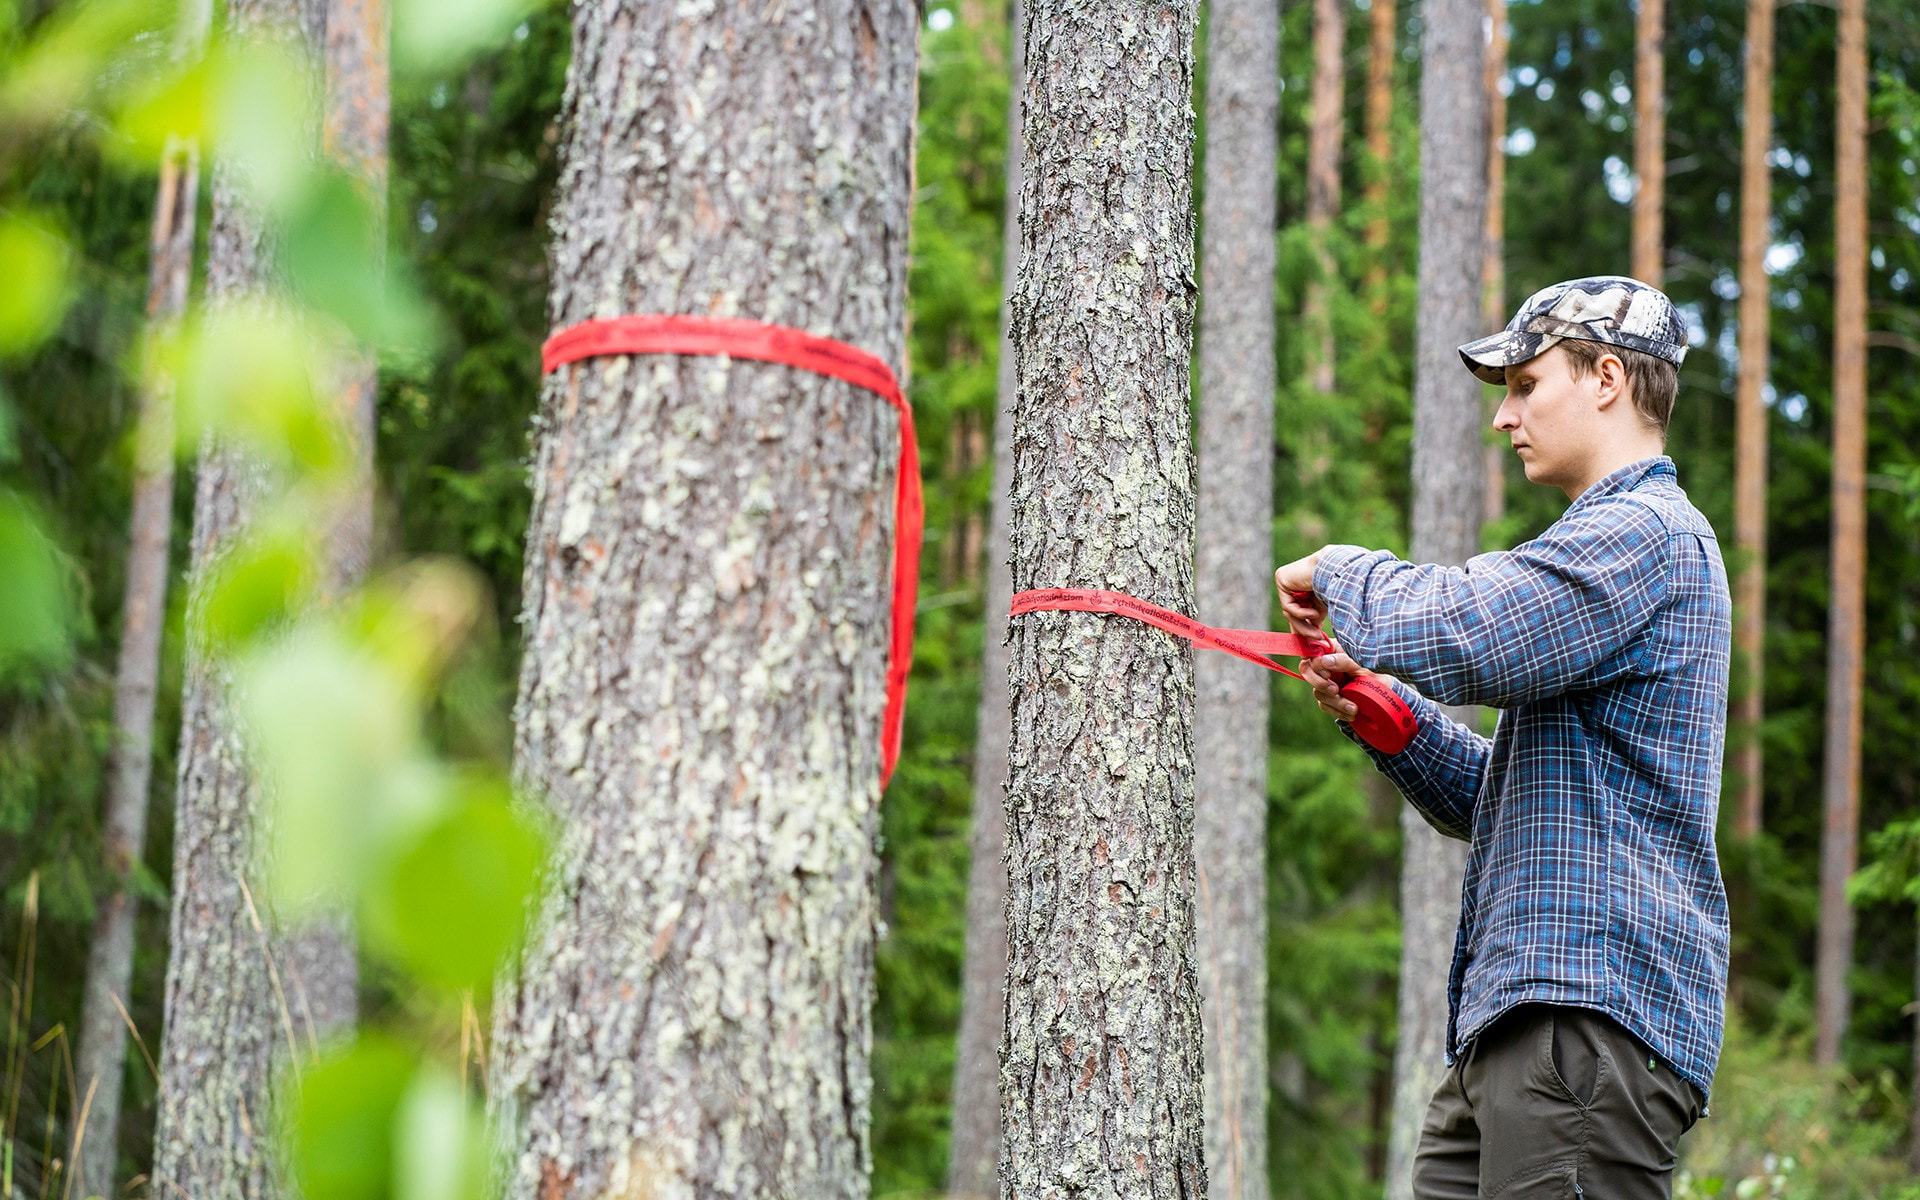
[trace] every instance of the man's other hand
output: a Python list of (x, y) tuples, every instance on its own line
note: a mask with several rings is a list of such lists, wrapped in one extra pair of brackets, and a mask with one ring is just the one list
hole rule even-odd
[(1313, 577), (1321, 552), (1317, 552), (1281, 567), (1274, 574), (1283, 615), (1287, 618), (1291, 632), (1298, 635), (1318, 638), (1323, 637), (1322, 624), (1327, 615), (1325, 606), (1314, 593)]
[(1391, 684), (1393, 677), (1368, 671), (1343, 652), (1337, 651), (1321, 657), (1301, 660), (1301, 674), (1313, 688), (1316, 701), (1321, 709), (1341, 720), (1350, 722), (1358, 710), (1354, 704), (1340, 696), (1339, 687), (1355, 677), (1371, 675), (1383, 682)]

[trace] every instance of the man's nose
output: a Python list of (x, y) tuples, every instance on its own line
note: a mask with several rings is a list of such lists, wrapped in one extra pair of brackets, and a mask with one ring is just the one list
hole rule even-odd
[(1518, 427), (1517, 413), (1510, 393), (1497, 408), (1493, 421), (1493, 429), (1502, 432), (1510, 432)]

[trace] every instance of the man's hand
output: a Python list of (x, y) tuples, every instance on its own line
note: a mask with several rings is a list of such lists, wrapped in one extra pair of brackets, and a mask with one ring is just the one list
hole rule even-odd
[(1341, 720), (1350, 722), (1357, 711), (1356, 706), (1339, 695), (1339, 686), (1355, 677), (1371, 675), (1385, 683), (1392, 683), (1393, 677), (1368, 671), (1344, 653), (1337, 651), (1317, 658), (1301, 660), (1301, 674), (1313, 688), (1316, 701), (1322, 710)]
[(1322, 624), (1327, 614), (1324, 604), (1314, 594), (1314, 573), (1322, 551), (1316, 552), (1279, 568), (1274, 575), (1282, 611), (1288, 620), (1291, 633), (1309, 637), (1323, 637)]

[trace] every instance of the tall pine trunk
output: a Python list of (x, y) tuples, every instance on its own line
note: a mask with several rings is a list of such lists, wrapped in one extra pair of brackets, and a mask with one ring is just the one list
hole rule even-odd
[[(1216, 0), (1209, 20), (1200, 345), (1201, 399), (1198, 426), (1201, 479), (1196, 558), (1198, 606), (1206, 620), (1231, 628), (1266, 628), (1272, 613), (1272, 518), (1275, 375), (1274, 315), (1279, 25), (1277, 0)], [(1194, 850), (1198, 868), (1198, 947), (1205, 1043), (1207, 1166), (1213, 1200), (1258, 1200), (1267, 1196), (1266, 887), (1268, 674), (1222, 654), (1196, 660)]]
[[(174, 484), (172, 380), (155, 380), (142, 393), (138, 412), (126, 584), (115, 686), (115, 736), (103, 824), (112, 890), (101, 900), (90, 943), (78, 1049), (78, 1089), (93, 1093), (73, 1188), (80, 1195), (115, 1195), (127, 1036), (123, 1007), (129, 1008), (137, 904), (130, 883), (145, 850), (152, 762), (153, 724), (168, 583)], [(147, 319), (156, 332), (178, 324), (190, 295), (200, 173), (198, 140), (174, 137), (164, 151), (151, 226)], [(184, 61), (198, 57), (206, 40), (212, 9), (208, 0), (182, 8), (176, 54)]]
[[(1313, 69), (1307, 166), (1305, 218), (1313, 239), (1317, 270), (1306, 291), (1305, 310), (1310, 383), (1316, 392), (1330, 393), (1334, 390), (1336, 349), (1328, 296), (1335, 283), (1336, 266), (1329, 239), (1340, 202), (1340, 164), (1344, 127), (1344, 61), (1347, 0), (1314, 0)], [(1209, 73), (1215, 70), (1210, 56)]]
[[(1458, 464), (1481, 461), (1482, 387), (1461, 365), (1455, 348), (1480, 333), (1488, 121), (1483, 74), (1485, 0), (1427, 0), (1422, 50), (1419, 256), (1413, 411), (1414, 432), (1411, 552), (1416, 561), (1459, 564), (1479, 551), (1484, 471), (1458, 471)], [(1404, 844), (1401, 891), (1403, 925), (1393, 1115), (1389, 1146), (1388, 1197), (1411, 1197), (1411, 1165), (1425, 1109), (1443, 1074), (1447, 1016), (1447, 982), (1455, 935), (1466, 844), (1440, 837), (1409, 805), (1401, 809)], [(1455, 719), (1472, 720), (1472, 710), (1452, 710)]]
[(1838, 1063), (1848, 1022), (1854, 917), (1845, 889), (1856, 864), (1859, 805), (1861, 698), (1864, 646), (1867, 413), (1867, 202), (1866, 179), (1867, 101), (1865, 0), (1839, 0), (1837, 78), (1833, 391), (1832, 544), (1823, 783), (1824, 807), (1816, 978), (1815, 1049), (1818, 1062)]
[(1007, 949), (1005, 914), (1005, 793), (1010, 735), (1007, 624), (1012, 591), (1009, 551), (1015, 358), (1009, 336), (1010, 302), (1019, 262), (1019, 183), (1023, 146), (1021, 133), (1022, 17), (1020, 0), (1009, 4), (1011, 54), (1003, 213), (1001, 339), (993, 438), (992, 495), (987, 547), (983, 651), (974, 756), (970, 870), (960, 1018), (952, 1099), (948, 1191), (958, 1197), (984, 1197), (998, 1192), (997, 1169), (1000, 1152), (999, 1043), (1004, 1020)]
[[(1190, 650), (1167, 634), (1123, 617), (1039, 612), (1012, 622), (1007, 1025), (1003, 1064), (1004, 1196), (1197, 1197), (1205, 1192), (1200, 1001), (1194, 972), (1193, 679)], [(1191, 161), (1194, 1), (1118, 0), (1098, 7), (1049, 1), (1027, 8), (1021, 265), (1012, 314), (1018, 376), (1011, 528), (1014, 587), (1078, 586), (1121, 590), (1176, 610), (1193, 612), (1194, 462), (1189, 435), (1189, 362), (1194, 304)]]
[[(555, 818), (558, 855), (520, 966), (497, 1000), (490, 1088), (509, 1197), (557, 1200), (615, 1195), (863, 1197), (868, 1192), (878, 813), (899, 417), (884, 400), (844, 382), (784, 366), (721, 357), (594, 357), (551, 374), (543, 389), (525, 575), (525, 647), (516, 717), (516, 775)], [(840, 0), (783, 9), (729, 0), (693, 14), (641, 0), (575, 7), (549, 307), (553, 327), (628, 313), (698, 314), (766, 320), (842, 340), (899, 367), (903, 350), (918, 6), (906, 0)]]
[(1635, 141), (1635, 171), (1638, 182), (1632, 205), (1631, 246), (1631, 275), (1642, 281), (1660, 288), (1663, 274), (1663, 218), (1665, 169), (1664, 0), (1638, 0), (1634, 97), (1636, 112)]
[(1749, 838), (1759, 834), (1762, 824), (1762, 750), (1759, 728), (1764, 709), (1764, 659), (1768, 412), (1763, 393), (1769, 369), (1770, 329), (1770, 282), (1763, 265), (1770, 236), (1771, 183), (1768, 161), (1771, 146), (1775, 0), (1748, 0), (1739, 252), (1738, 353), (1735, 444), (1735, 532), (1742, 565), (1736, 580), (1736, 658), (1744, 666), (1745, 691), (1736, 699), (1733, 776), (1738, 790), (1734, 821), (1735, 836)]
[(1392, 80), (1396, 47), (1397, 17), (1396, 0), (1371, 0), (1368, 61), (1365, 101), (1365, 141), (1371, 172), (1365, 190), (1365, 205), (1370, 215), (1366, 232), (1369, 263), (1365, 286), (1377, 315), (1385, 312), (1386, 253), (1390, 234), (1390, 223), (1386, 200), (1391, 169)]
[[(1488, 107), (1487, 174), (1482, 275), (1483, 297), (1482, 328), (1488, 332), (1502, 328), (1506, 322), (1504, 251), (1507, 100), (1503, 86), (1508, 66), (1509, 40), (1507, 0), (1485, 0), (1489, 34), (1483, 78)], [(1489, 525), (1505, 515), (1505, 483), (1510, 446), (1503, 441), (1482, 438), (1486, 477), (1483, 498), (1483, 521)]]
[[(302, 965), (286, 959), (260, 884), (265, 840), (259, 825), (260, 797), (231, 697), (229, 667), (206, 641), (206, 583), (246, 527), (267, 483), (263, 469), (233, 448), (212, 439), (203, 442), (197, 471), (188, 588), (188, 639), (176, 797), (171, 919), (154, 1164), (154, 1191), (206, 1200), (254, 1200), (282, 1195), (274, 1098), (280, 1072), (316, 1044), (319, 1017), (308, 999)], [(206, 292), (209, 307), (266, 300), (273, 284), (267, 233), (230, 163), (214, 162)], [(237, 40), (280, 41), (311, 61), (325, 20), (318, 0), (231, 0), (227, 7), (228, 36)]]

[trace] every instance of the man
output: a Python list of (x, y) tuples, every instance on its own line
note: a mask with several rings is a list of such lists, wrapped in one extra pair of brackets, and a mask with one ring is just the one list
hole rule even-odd
[[(1530, 481), (1561, 489), (1572, 504), (1540, 538), (1457, 568), (1407, 563), (1386, 552), (1333, 544), (1276, 572), (1283, 608), (1296, 632), (1317, 632), (1325, 619), (1343, 651), (1304, 664), (1322, 708), (1343, 720), (1354, 714), (1337, 683), (1376, 670), (1414, 710), (1421, 731), (1399, 755), (1367, 752), (1436, 830), (1470, 842), (1449, 991), (1448, 1073), (1431, 1101), (1416, 1154), (1413, 1191), (1423, 1200), (1670, 1197), (1677, 1139), (1703, 1114), (1722, 1035), (1729, 924), (1714, 840), (1726, 710), (1731, 604), (1715, 533), (1680, 488), (1663, 444), (1687, 342), (1682, 321), (1665, 295), (1630, 278), (1595, 277), (1558, 284), (1530, 297), (1504, 331), (1460, 348), (1469, 370), (1508, 391), (1493, 424), (1509, 437)], [(1434, 701), (1502, 709), (1492, 740), (1448, 718)]]

